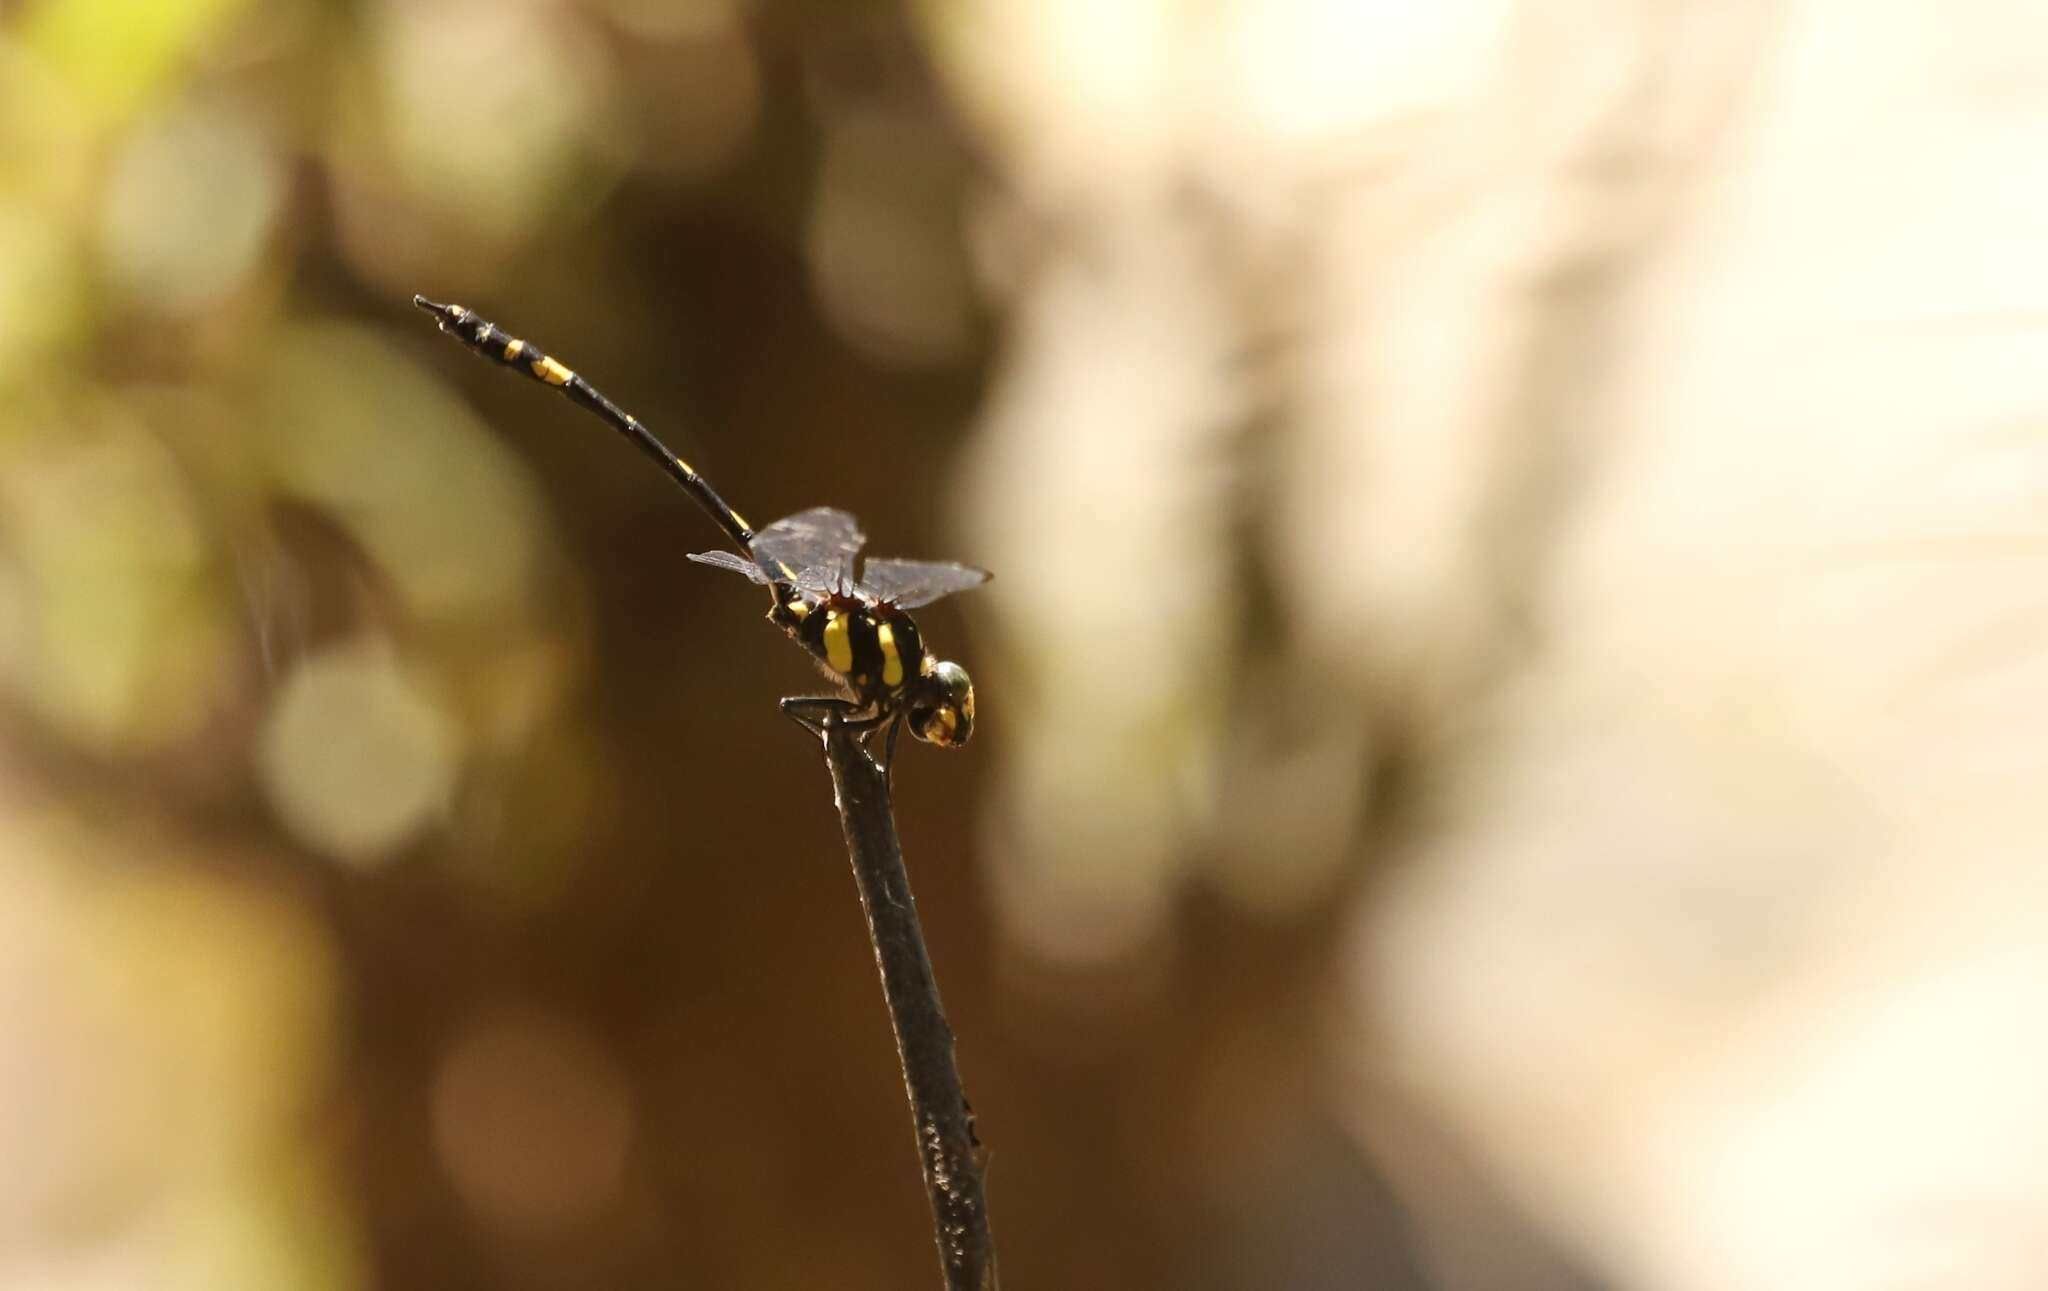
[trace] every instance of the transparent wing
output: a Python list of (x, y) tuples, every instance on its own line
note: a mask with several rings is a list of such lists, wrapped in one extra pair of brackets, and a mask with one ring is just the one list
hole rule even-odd
[(958, 563), (871, 557), (864, 565), (859, 585), (862, 591), (906, 609), (917, 608), (948, 595), (978, 586), (992, 577), (987, 571)]
[(807, 591), (830, 592), (852, 587), (855, 561), (866, 539), (856, 519), (846, 512), (830, 508), (815, 508), (778, 520), (756, 533), (751, 546), (753, 558), (768, 580), (790, 583)]
[(773, 581), (753, 561), (730, 552), (720, 550), (688, 554), (688, 560), (739, 573), (756, 583), (765, 585)]

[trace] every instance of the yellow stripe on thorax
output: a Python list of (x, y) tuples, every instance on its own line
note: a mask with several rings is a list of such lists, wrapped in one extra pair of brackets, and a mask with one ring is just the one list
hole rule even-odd
[(903, 664), (894, 637), (892, 624), (882, 621), (877, 627), (877, 638), (883, 658), (882, 683), (892, 689), (900, 685), (904, 678)]
[(850, 622), (849, 617), (836, 610), (828, 611), (823, 633), (823, 640), (828, 664), (836, 671), (842, 674), (850, 673), (854, 665), (853, 651), (850, 636)]

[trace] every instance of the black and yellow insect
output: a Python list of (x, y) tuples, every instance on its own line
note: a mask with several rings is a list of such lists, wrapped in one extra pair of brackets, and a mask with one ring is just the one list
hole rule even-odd
[(528, 342), (513, 337), (465, 307), (414, 297), (414, 304), (434, 317), (440, 328), (483, 356), (557, 389), (625, 436), (698, 502), (740, 551), (693, 553), (688, 559), (736, 572), (768, 588), (773, 599), (768, 617), (808, 651), (846, 696), (785, 698), (784, 709), (801, 717), (827, 717), (868, 734), (886, 730), (888, 757), (903, 724), (920, 740), (946, 747), (963, 746), (974, 732), (975, 694), (966, 669), (929, 654), (908, 611), (987, 581), (988, 572), (957, 563), (878, 558), (859, 561), (865, 538), (852, 515), (828, 507), (803, 511), (755, 531), (723, 500), (707, 481), (642, 425), (573, 371)]

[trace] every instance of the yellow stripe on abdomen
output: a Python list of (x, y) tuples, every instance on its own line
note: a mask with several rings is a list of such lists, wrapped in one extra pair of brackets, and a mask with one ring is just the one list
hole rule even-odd
[(880, 622), (877, 628), (877, 640), (884, 660), (881, 677), (883, 684), (892, 689), (900, 685), (904, 678), (903, 664), (894, 638), (893, 627), (889, 622)]
[(847, 616), (836, 610), (828, 612), (823, 631), (823, 641), (827, 662), (836, 671), (842, 674), (850, 673), (854, 664), (853, 651), (850, 635), (850, 622)]

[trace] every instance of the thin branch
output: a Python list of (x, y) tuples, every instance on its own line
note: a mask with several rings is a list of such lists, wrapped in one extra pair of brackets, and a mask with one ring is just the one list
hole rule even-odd
[(901, 854), (885, 775), (864, 750), (858, 734), (831, 720), (809, 728), (821, 732), (847, 846), (882, 981), (904, 1076), (947, 1291), (997, 1291), (997, 1273), (973, 1122), (954, 1058), (954, 1037), (943, 1010)]

